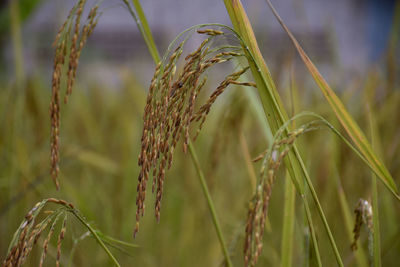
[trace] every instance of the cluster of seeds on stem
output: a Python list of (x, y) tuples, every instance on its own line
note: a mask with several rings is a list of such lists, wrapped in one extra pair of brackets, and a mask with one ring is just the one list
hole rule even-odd
[(174, 151), (179, 141), (183, 135), (183, 149), (186, 154), (190, 138), (190, 130), (193, 123), (200, 122), (195, 138), (200, 130), (216, 98), (231, 84), (250, 86), (256, 86), (252, 83), (242, 83), (237, 80), (249, 69), (246, 67), (227, 76), (219, 85), (204, 104), (195, 110), (198, 97), (206, 82), (205, 72), (213, 66), (233, 59), (242, 56), (240, 47), (235, 49), (226, 46), (212, 47), (213, 39), (225, 34), (221, 31), (212, 29), (205, 30), (196, 30), (200, 34), (204, 34), (208, 36), (197, 49), (185, 57), (182, 70), (176, 74), (177, 64), (183, 52), (183, 47), (186, 40), (180, 43), (172, 53), (157, 65), (154, 76), (151, 82), (143, 117), (144, 123), (141, 142), (142, 146), (138, 161), (141, 170), (138, 177), (137, 196), (136, 200), (137, 208), (134, 235), (138, 232), (140, 219), (144, 214), (144, 204), (148, 179), (151, 173), (153, 177), (152, 184), (152, 193), (156, 192), (155, 213), (157, 222), (160, 218), (161, 201), (166, 170), (171, 167)]
[[(67, 84), (66, 94), (64, 100), (67, 104), (69, 94), (71, 94), (73, 85), (75, 80), (78, 63), (82, 50), (88, 38), (92, 33), (97, 24), (99, 15), (98, 6), (94, 6), (89, 12), (86, 23), (81, 30), (81, 17), (87, 0), (80, 0), (71, 10), (65, 22), (59, 30), (54, 43), (55, 51), (52, 81), (52, 94), (50, 106), (51, 132), (51, 136), (50, 140), (51, 146), (51, 176), (58, 190), (59, 188), (59, 183), (58, 179), (59, 169), (59, 139), (60, 117), (60, 89), (61, 89), (63, 73), (62, 72), (63, 67), (68, 61)], [(67, 61), (67, 53), (69, 50), (69, 57)]]
[[(39, 266), (43, 265), (47, 252), (49, 242), (55, 231), (55, 227), (59, 217), (64, 214), (64, 218), (58, 238), (57, 247), (57, 252), (56, 265), (59, 266), (59, 264), (61, 253), (61, 245), (66, 229), (66, 223), (67, 215), (65, 211), (68, 209), (75, 209), (72, 204), (60, 199), (49, 198), (38, 203), (27, 213), (22, 223), (17, 231), (11, 244), (6, 258), (3, 262), (3, 267), (20, 266), (22, 265), (31, 251), (33, 246), (37, 244), (39, 239), (46, 228), (51, 224), (49, 232), (44, 240), (42, 255), (40, 261)], [(62, 206), (54, 211), (47, 211), (48, 216), (40, 222), (36, 224), (37, 217), (43, 208), (48, 203), (55, 203)]]
[(58, 236), (57, 245), (57, 252), (56, 263), (56, 267), (58, 267), (60, 266), (61, 250), (61, 245), (65, 235), (66, 230), (67, 214), (64, 215), (64, 219), (63, 221), (61, 230)]
[(249, 204), (248, 214), (245, 232), (244, 254), (245, 266), (254, 266), (257, 262), (258, 258), (262, 251), (263, 244), (262, 240), (266, 219), (268, 212), (268, 208), (273, 186), (276, 178), (277, 172), (283, 160), (293, 146), (296, 139), (307, 132), (320, 128), (315, 125), (320, 121), (313, 121), (285, 134), (285, 127), (283, 127), (276, 133), (274, 141), (269, 149), (263, 152), (260, 156), (256, 157), (253, 161), (264, 159), (260, 172), (260, 177), (255, 194), (252, 200)]
[(357, 250), (357, 241), (359, 238), (361, 230), (362, 225), (365, 224), (367, 227), (369, 235), (369, 239), (373, 239), (373, 225), (372, 212), (372, 208), (368, 201), (361, 199), (360, 199), (354, 211), (355, 215), (356, 215), (354, 227), (353, 231), (354, 237), (352, 245), (351, 243), (351, 248), (353, 251)]

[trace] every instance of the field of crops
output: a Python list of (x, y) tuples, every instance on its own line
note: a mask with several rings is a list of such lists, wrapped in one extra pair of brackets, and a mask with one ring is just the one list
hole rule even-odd
[(287, 57), (270, 71), (268, 60), (261, 55), (262, 41), (257, 38), (240, 0), (223, 0), (232, 25), (206, 24), (194, 26), (172, 40), (167, 51), (159, 51), (139, 0), (121, 0), (134, 19), (148, 51), (147, 55), (154, 77), (143, 83), (141, 75), (134, 72), (118, 73), (118, 88), (110, 90), (104, 83), (86, 78), (80, 74), (79, 62), (103, 12), (102, 3), (92, 6), (84, 0), (77, 1), (54, 39), (52, 75), (26, 74), (22, 47), (30, 44), (20, 40), (25, 1), (11, 0), (5, 8), (10, 11), (8, 37), (12, 47), (12, 75), (2, 78), (0, 85), (0, 251), (3, 266), (320, 266), (397, 266), (400, 259), (400, 79), (400, 1), (396, 5), (392, 28), (387, 47), (378, 62), (366, 67), (364, 73), (353, 76), (331, 64), (329, 79), (320, 73), (318, 64), (312, 61), (313, 51), (304, 51), (300, 39), (293, 35), (268, 0), (263, 3), (273, 11), (292, 46)]

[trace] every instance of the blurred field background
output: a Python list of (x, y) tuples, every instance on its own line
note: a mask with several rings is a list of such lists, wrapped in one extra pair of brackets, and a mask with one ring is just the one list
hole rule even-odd
[[(0, 255), (4, 259), (12, 236), (27, 212), (40, 200), (54, 196), (72, 202), (93, 225), (107, 235), (138, 245), (125, 251), (112, 249), (122, 266), (220, 266), (223, 258), (206, 203), (189, 157), (178, 148), (171, 170), (167, 172), (166, 184), (162, 204), (160, 224), (156, 223), (153, 210), (154, 196), (149, 193), (146, 202), (147, 209), (137, 239), (132, 238), (136, 208), (135, 204), (143, 110), (154, 65), (134, 22), (119, 0), (102, 2), (103, 14), (98, 26), (83, 50), (74, 91), (68, 104), (61, 105), (61, 191), (57, 192), (50, 178), (50, 123), (48, 111), (50, 101), (53, 52), (51, 43), (74, 1), (52, 0), (11, 0), (0, 3), (0, 124)], [(374, 145), (399, 186), (400, 173), (400, 6), (399, 1), (373, 1), (364, 0), (344, 1), (286, 0), (276, 2), (276, 8), (367, 135), (372, 128), (378, 138)], [(256, 90), (232, 86), (217, 102), (195, 144), (235, 266), (243, 266), (242, 251), (248, 203), (253, 193), (255, 175), (259, 173), (260, 164), (248, 161), (267, 149), (269, 138)], [(299, 145), (346, 266), (358, 266), (351, 248), (352, 228), (347, 218), (354, 222), (353, 211), (359, 199), (371, 199), (371, 172), (344, 144), (328, 131), (319, 131), (299, 139)], [(286, 106), (294, 114), (304, 110), (317, 112), (340, 129), (334, 116), (264, 1), (243, 1), (261, 48)], [(229, 24), (229, 19), (222, 1), (152, 1), (142, 3), (161, 55), (177, 34), (194, 24), (214, 22)], [(379, 209), (381, 236), (382, 266), (397, 266), (400, 259), (400, 205), (379, 182)], [(280, 251), (283, 215), (285, 172), (282, 167), (272, 194), (263, 251), (257, 266), (280, 266), (282, 256)], [(70, 257), (74, 241), (86, 231), (71, 217), (61, 260), (62, 266), (109, 266), (108, 258), (92, 238), (85, 238), (74, 245), (74, 254)], [(297, 224), (294, 229), (294, 266), (307, 266), (310, 242), (301, 203), (296, 201)], [(312, 210), (324, 266), (335, 266), (335, 260), (321, 222), (316, 212)], [(25, 265), (36, 266), (40, 255), (37, 248)], [(367, 255), (367, 233), (362, 231), (360, 247)], [(53, 266), (54, 243), (46, 264)], [(368, 114), (373, 114), (372, 125)]]

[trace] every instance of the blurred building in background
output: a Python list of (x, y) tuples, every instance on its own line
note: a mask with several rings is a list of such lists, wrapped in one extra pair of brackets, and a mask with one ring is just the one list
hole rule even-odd
[[(278, 12), (315, 62), (322, 68), (331, 68), (339, 65), (341, 70), (363, 72), (370, 63), (379, 60), (386, 48), (393, 20), (394, 0), (339, 0), (333, 1), (323, 0), (283, 0), (273, 1)], [(150, 78), (152, 70), (152, 61), (134, 21), (120, 0), (106, 0), (101, 5), (103, 14), (95, 31), (83, 53), (82, 67), (89, 75), (96, 75), (95, 79), (103, 79), (112, 83), (115, 76), (113, 71), (124, 65), (133, 68), (138, 77)], [(177, 0), (147, 0), (141, 1), (161, 54), (176, 35), (190, 26), (203, 23), (214, 23), (231, 24), (222, 1), (208, 0), (197, 1)], [(51, 45), (58, 27), (62, 24), (75, 0), (34, 0), (29, 11), (25, 11), (22, 5), (21, 10), (26, 13), (22, 23), (25, 66), (27, 73), (38, 71), (50, 72), (53, 53)], [(253, 26), (262, 51), (270, 65), (279, 65), (289, 56), (294, 55), (291, 43), (273, 16), (264, 0), (243, 1)], [(12, 53), (7, 31), (2, 31), (2, 55), (8, 67), (8, 73), (12, 72)], [(5, 21), (7, 5), (2, 2), (0, 22)], [(96, 1), (89, 1), (88, 6)], [(34, 1), (38, 5), (32, 6)]]

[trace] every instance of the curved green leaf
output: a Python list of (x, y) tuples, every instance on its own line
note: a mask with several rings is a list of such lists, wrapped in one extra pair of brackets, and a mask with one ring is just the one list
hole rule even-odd
[(362, 131), (354, 119), (346, 109), (343, 104), (312, 62), (293, 35), (284, 23), (277, 12), (271, 4), (270, 0), (266, 0), (272, 11), (279, 22), (288, 35), (306, 66), (327, 100), (334, 112), (336, 116), (352, 140), (359, 151), (365, 158), (368, 162), (372, 170), (381, 180), (389, 190), (393, 193), (396, 198), (400, 200), (395, 182), (386, 167), (373, 150), (370, 144)]

